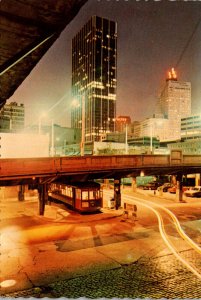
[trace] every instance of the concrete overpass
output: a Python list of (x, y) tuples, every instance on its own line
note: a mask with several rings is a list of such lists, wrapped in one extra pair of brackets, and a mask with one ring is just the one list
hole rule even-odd
[(36, 158), (3, 159), (0, 160), (0, 184), (1, 186), (26, 184), (34, 181), (34, 182), (42, 184), (55, 181), (64, 180), (68, 182), (83, 181), (99, 178), (120, 178), (128, 175), (133, 176), (139, 176), (142, 169), (146, 175), (172, 174), (176, 175), (181, 174), (201, 173), (201, 155), (182, 155), (181, 151), (174, 151), (169, 155), (122, 155), (73, 157), (58, 157)]
[[(182, 155), (182, 152), (174, 150), (170, 155), (126, 155), (104, 156), (69, 157), (26, 158), (16, 159), (0, 159), (0, 186), (19, 185), (21, 188), (19, 194), (19, 200), (23, 200), (24, 196), (24, 185), (28, 184), (38, 189), (39, 192), (40, 214), (44, 214), (44, 209), (47, 198), (48, 184), (55, 182), (72, 183), (78, 181), (84, 181), (101, 178), (114, 178), (114, 196), (116, 201), (121, 205), (121, 194), (120, 192), (121, 178), (129, 175), (133, 177), (139, 176), (142, 170), (147, 175), (175, 174), (179, 183), (182, 179), (182, 175), (197, 173), (201, 173), (201, 155)], [(182, 199), (182, 190), (180, 187), (181, 197)]]

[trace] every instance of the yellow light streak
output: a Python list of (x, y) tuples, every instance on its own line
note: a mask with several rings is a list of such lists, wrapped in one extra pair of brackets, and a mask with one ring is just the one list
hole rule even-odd
[[(173, 220), (178, 232), (183, 239), (196, 251), (200, 254), (201, 254), (201, 248), (191, 239), (189, 237), (184, 231), (181, 227), (181, 226), (177, 218), (170, 210), (166, 208), (161, 205), (145, 200), (142, 201), (146, 201), (144, 202), (149, 203), (165, 211)], [(135, 197), (135, 199), (137, 199), (141, 201), (142, 199)]]
[(188, 242), (190, 246), (194, 248), (200, 255), (201, 253), (201, 248), (191, 239), (189, 237), (183, 230), (181, 227), (181, 226), (177, 218), (171, 211), (164, 207), (158, 204), (154, 204), (154, 206), (156, 206), (162, 209), (167, 212), (176, 224), (175, 223), (177, 230), (178, 228), (178, 231), (182, 238), (183, 238)]
[[(164, 225), (163, 220), (161, 216), (158, 211), (151, 206), (149, 204), (157, 206), (161, 208), (164, 208), (161, 206), (148, 201), (138, 198), (134, 196), (130, 196), (124, 195), (124, 198), (133, 201), (133, 200), (140, 205), (141, 205), (149, 209), (154, 212), (154, 213), (157, 217), (159, 226), (159, 230), (162, 238), (167, 246), (172, 252), (178, 260), (179, 260), (193, 273), (200, 279), (201, 279), (201, 274), (194, 268), (184, 259), (180, 256), (168, 240)], [(175, 216), (172, 214), (174, 216), (174, 220), (177, 220), (176, 223), (176, 227), (178, 232), (182, 231), (181, 232), (183, 233), (183, 237), (188, 243), (190, 242), (191, 247), (198, 249), (200, 251), (199, 247), (186, 235), (181, 228), (179, 222)], [(167, 208), (166, 210), (171, 213)], [(194, 247), (195, 245), (197, 246), (195, 247)]]
[(140, 201), (136, 200), (138, 198), (133, 197), (137, 203), (148, 208), (153, 211), (156, 215), (158, 219), (159, 225), (159, 229), (161, 236), (168, 247), (177, 258), (179, 260), (193, 273), (200, 279), (201, 279), (201, 274), (195, 269), (185, 260), (179, 255), (168, 240), (167, 238), (167, 234), (165, 232), (164, 224), (161, 215), (158, 213), (159, 212), (150, 206), (146, 204), (141, 202), (141, 198)]

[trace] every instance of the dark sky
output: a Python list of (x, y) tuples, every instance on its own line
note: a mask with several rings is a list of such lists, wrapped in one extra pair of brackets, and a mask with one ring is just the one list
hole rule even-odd
[[(43, 122), (48, 124), (50, 119), (54, 118), (55, 123), (65, 126), (70, 126), (71, 86), (71, 40), (77, 32), (88, 20), (93, 14), (116, 21), (118, 25), (117, 74), (117, 115), (130, 115), (132, 120), (141, 120), (152, 115), (154, 111), (160, 86), (165, 82), (167, 70), (177, 65), (183, 51), (185, 51), (177, 67), (178, 79), (182, 81), (190, 81), (192, 85), (192, 113), (201, 113), (201, 22), (191, 40), (190, 39), (201, 17), (201, 1), (161, 1), (109, 0), (88, 0), (74, 19), (66, 28), (55, 43), (49, 50), (15, 93), (9, 100), (25, 104), (26, 124), (33, 123), (37, 124), (39, 115), (43, 111), (48, 112), (48, 118)], [(186, 50), (185, 46), (190, 42)]]

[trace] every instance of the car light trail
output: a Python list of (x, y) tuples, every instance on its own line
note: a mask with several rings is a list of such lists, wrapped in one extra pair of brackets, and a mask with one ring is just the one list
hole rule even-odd
[[(187, 241), (190, 246), (200, 254), (201, 254), (201, 248), (191, 239), (189, 237), (184, 231), (181, 227), (181, 226), (176, 216), (169, 210), (161, 205), (157, 204), (154, 203), (143, 199), (143, 200), (137, 197), (133, 196), (131, 199), (135, 198), (136, 199), (140, 201), (142, 201), (150, 204), (163, 210), (172, 218), (174, 223), (176, 227), (178, 232), (183, 239)], [(130, 196), (125, 196), (128, 197)]]
[(172, 218), (175, 223), (176, 226), (180, 235), (188, 242), (190, 246), (194, 248), (200, 255), (201, 253), (201, 248), (191, 239), (189, 237), (184, 231), (181, 227), (181, 226), (177, 218), (171, 211), (164, 207), (160, 205), (156, 204), (153, 204), (156, 206), (162, 209), (168, 213)]
[(165, 232), (165, 230), (163, 220), (161, 216), (158, 212), (158, 211), (153, 208), (149, 205), (141, 202), (137, 200), (134, 198), (137, 203), (145, 207), (146, 207), (151, 210), (155, 213), (158, 219), (159, 224), (159, 228), (161, 236), (168, 247), (177, 258), (179, 260), (192, 272), (200, 279), (201, 279), (201, 274), (194, 268), (184, 259), (179, 255), (171, 244), (168, 240), (167, 235)]
[[(159, 226), (159, 230), (162, 238), (167, 246), (172, 252), (178, 260), (182, 263), (193, 273), (200, 279), (201, 279), (201, 275), (195, 268), (179, 255), (173, 246), (168, 240), (167, 235), (165, 231), (164, 223), (161, 214), (155, 209), (150, 205), (152, 205), (156, 206), (160, 208), (164, 208), (161, 206), (153, 203), (133, 196), (124, 195), (124, 198), (133, 201), (133, 200), (139, 204), (151, 210), (157, 217)], [(185, 234), (180, 226), (179, 222), (175, 215), (167, 209), (163, 209), (172, 217), (174, 225), (176, 226), (177, 231), (184, 240), (188, 242), (193, 249), (200, 252), (200, 248)]]

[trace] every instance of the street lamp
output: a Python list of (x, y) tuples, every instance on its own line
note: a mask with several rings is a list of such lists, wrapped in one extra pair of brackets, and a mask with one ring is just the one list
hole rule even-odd
[(81, 120), (77, 121), (80, 123), (81, 123), (81, 137), (80, 152), (81, 156), (84, 156), (84, 152), (85, 136), (85, 96), (86, 95), (82, 94), (81, 101), (81, 106), (80, 103), (78, 103), (77, 99), (74, 99), (72, 102), (72, 106), (75, 108), (81, 108)]
[(86, 96), (82, 95), (82, 125), (81, 140), (81, 156), (84, 156), (84, 152), (85, 136), (85, 97)]
[(52, 119), (51, 126), (51, 152), (50, 150), (51, 156), (54, 156), (54, 149), (55, 151), (54, 142), (54, 123)]
[(125, 143), (125, 154), (128, 154), (128, 140), (127, 142), (128, 138), (128, 131), (127, 122), (126, 124), (126, 130)]
[(152, 155), (153, 147), (153, 124), (151, 119), (150, 126), (150, 151)]

